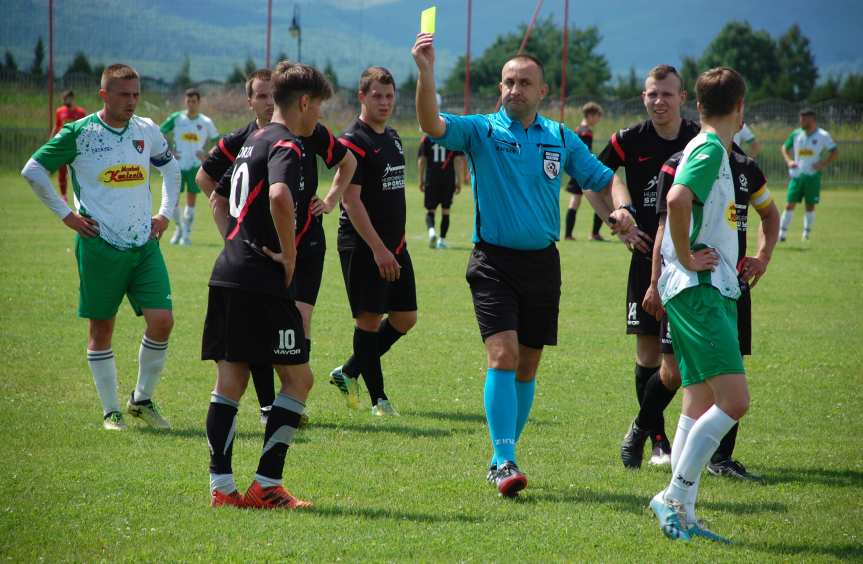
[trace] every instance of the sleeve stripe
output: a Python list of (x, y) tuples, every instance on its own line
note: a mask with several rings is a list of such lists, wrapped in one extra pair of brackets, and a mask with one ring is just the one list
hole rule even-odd
[(362, 158), (366, 157), (366, 153), (364, 150), (347, 139), (341, 136), (338, 140), (341, 144), (350, 149), (356, 153)]
[(274, 145), (274, 147), (287, 148), (295, 152), (299, 158), (302, 158), (302, 152), (298, 146), (294, 142), (287, 140), (278, 140)]
[(661, 168), (661, 172), (663, 172), (672, 176), (673, 177), (674, 176), (676, 172), (676, 168), (674, 168), (667, 164), (663, 164)]
[(625, 153), (620, 145), (617, 136), (617, 132), (611, 136), (611, 143), (615, 151), (621, 160), (625, 162), (626, 158)]
[(221, 138), (218, 143), (218, 146), (221, 152), (232, 162), (234, 162), (236, 158), (235, 155), (230, 152), (227, 148), (224, 142), (224, 138)]

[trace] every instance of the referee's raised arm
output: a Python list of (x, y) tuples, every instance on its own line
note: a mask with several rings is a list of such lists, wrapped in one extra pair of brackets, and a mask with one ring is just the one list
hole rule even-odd
[(412, 54), (418, 68), (418, 78), (416, 92), (416, 109), (417, 117), (421, 130), (433, 137), (442, 137), (446, 131), (446, 124), (439, 114), (439, 109), (436, 98), (436, 92), (434, 74), (434, 49), (433, 45), (434, 35), (427, 33), (419, 33), (412, 49)]

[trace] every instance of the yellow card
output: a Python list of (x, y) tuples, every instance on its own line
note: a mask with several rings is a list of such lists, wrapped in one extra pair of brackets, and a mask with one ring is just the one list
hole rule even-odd
[(421, 12), (421, 33), (435, 33), (436, 13), (436, 5), (426, 9)]

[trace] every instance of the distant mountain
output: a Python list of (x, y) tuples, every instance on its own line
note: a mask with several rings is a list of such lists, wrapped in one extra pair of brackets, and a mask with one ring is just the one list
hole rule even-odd
[[(55, 2), (55, 51), (57, 71), (63, 72), (76, 51), (83, 50), (94, 64), (128, 60), (146, 74), (171, 80), (178, 71), (185, 55), (190, 56), (193, 79), (225, 79), (235, 64), (241, 64), (248, 56), (263, 65), (267, 0), (251, 0), (241, 3), (231, 0), (64, 0)], [(662, 3), (645, 0), (607, 0), (591, 3), (571, 1), (570, 23), (580, 28), (596, 24), (604, 38), (598, 50), (606, 56), (615, 75), (623, 75), (631, 66), (641, 73), (658, 62), (678, 63), (683, 55), (698, 56), (727, 20), (745, 20), (777, 37), (796, 21), (810, 40), (822, 75), (863, 71), (863, 50), (859, 45), (859, 32), (863, 16), (863, 1), (839, 0), (814, 4), (811, 0), (725, 0), (667, 0)], [(274, 0), (272, 56), (282, 53), (295, 59), (298, 45), (289, 33), (294, 4), (300, 5), (303, 60), (321, 65), (331, 60), (343, 85), (353, 83), (364, 66), (380, 64), (390, 67), (400, 83), (413, 69), (409, 49), (417, 29), (420, 10), (436, 1), (438, 8), (438, 73), (445, 75), (465, 49), (466, 0)], [(22, 69), (31, 65), (34, 45), (40, 35), (47, 39), (47, 0), (6, 0), (0, 25), (0, 49), (12, 51)], [(525, 0), (475, 0), (474, 4), (472, 50), (478, 56), (499, 34), (509, 32), (530, 19), (536, 2)], [(562, 0), (547, 0), (540, 15), (562, 20)]]

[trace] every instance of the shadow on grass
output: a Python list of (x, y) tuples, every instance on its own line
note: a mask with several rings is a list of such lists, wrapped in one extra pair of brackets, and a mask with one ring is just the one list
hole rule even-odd
[(413, 427), (385, 422), (379, 424), (363, 423), (342, 423), (316, 422), (311, 424), (311, 428), (331, 429), (371, 433), (384, 433), (405, 435), (413, 437), (438, 438), (443, 437), (449, 437), (457, 433), (461, 434), (470, 432), (470, 431)]
[(422, 523), (440, 523), (457, 522), (474, 524), (484, 522), (481, 518), (463, 514), (445, 514), (412, 512), (408, 511), (359, 507), (348, 507), (317, 505), (308, 514), (330, 517), (348, 517), (378, 520), (411, 521)]
[[(412, 411), (408, 414), (433, 419), (439, 419), (460, 422), (486, 424), (486, 418), (484, 414), (478, 413), (450, 412), (436, 411)], [(557, 426), (561, 423), (540, 419), (535, 419), (531, 418), (528, 422), (528, 426), (537, 426), (541, 427), (548, 426)]]
[[(207, 441), (206, 430), (202, 425), (200, 428), (175, 428), (168, 431), (161, 430), (157, 430), (150, 428), (141, 428), (137, 430), (144, 434), (163, 437), (195, 438)], [(235, 438), (258, 440), (263, 440), (264, 432), (264, 428), (262, 424), (257, 430), (236, 431)], [(295, 436), (294, 443), (302, 443), (309, 442), (307, 438), (303, 437), (303, 428)]]
[(763, 543), (742, 541), (734, 541), (734, 546), (762, 552), (786, 556), (811, 555), (816, 556), (831, 556), (839, 559), (856, 561), (860, 561), (863, 556), (863, 544), (854, 544), (850, 543), (818, 545), (812, 544)]
[(830, 486), (851, 487), (863, 487), (863, 472), (852, 470), (840, 470), (817, 468), (791, 468), (773, 467), (765, 469), (764, 477), (768, 485), (772, 484), (796, 482), (807, 484), (818, 484)]

